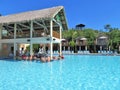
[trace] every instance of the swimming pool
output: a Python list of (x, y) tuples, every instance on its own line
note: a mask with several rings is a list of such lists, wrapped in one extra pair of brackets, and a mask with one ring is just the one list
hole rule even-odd
[(27, 61), (22, 61), (4, 60), (0, 60), (0, 90), (119, 90), (120, 88), (120, 57), (118, 56), (97, 56), (79, 55), (65, 55), (65, 59), (60, 61), (55, 61), (47, 63), (43, 63), (34, 61), (33, 62)]

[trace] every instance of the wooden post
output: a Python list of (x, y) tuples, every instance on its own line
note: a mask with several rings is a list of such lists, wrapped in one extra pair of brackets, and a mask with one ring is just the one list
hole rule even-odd
[(65, 45), (64, 47), (64, 52), (65, 50)]
[(62, 38), (62, 29), (61, 24), (59, 30), (60, 28), (60, 55), (62, 55), (62, 40), (61, 42)]
[[(2, 38), (2, 24), (0, 24), (0, 41)], [(2, 44), (0, 42), (0, 53), (2, 49)]]
[(85, 49), (87, 52), (87, 46), (86, 44)]
[(50, 44), (50, 57), (52, 60), (53, 54), (53, 39), (52, 41), (53, 33), (53, 21), (51, 19), (50, 24), (50, 35), (51, 39)]
[(14, 23), (14, 59), (16, 59), (16, 47), (17, 49), (16, 44), (16, 35), (17, 25), (18, 24)]
[(33, 45), (32, 41), (33, 31), (33, 21), (31, 21), (30, 24), (30, 56), (32, 56), (33, 52)]
[(109, 52), (111, 50), (109, 45)]
[(81, 46), (79, 46), (79, 51), (81, 51)]
[(102, 44), (100, 47), (100, 51), (102, 54)]

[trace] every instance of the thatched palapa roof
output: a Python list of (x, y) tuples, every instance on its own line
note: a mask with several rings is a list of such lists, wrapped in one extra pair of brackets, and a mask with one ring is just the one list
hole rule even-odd
[[(58, 11), (59, 13), (62, 9), (64, 14), (64, 9), (63, 11), (64, 7), (62, 6), (56, 6), (58, 7), (54, 7), (40, 10), (32, 11), (24, 12), (22, 13), (9, 15), (5, 16), (1, 16), (0, 19), (0, 24), (7, 24), (19, 22), (24, 22), (32, 20), (43, 19), (50, 19), (56, 17), (54, 16), (58, 14)], [(67, 26), (67, 24), (66, 20), (61, 20), (66, 22), (63, 23), (66, 24)]]

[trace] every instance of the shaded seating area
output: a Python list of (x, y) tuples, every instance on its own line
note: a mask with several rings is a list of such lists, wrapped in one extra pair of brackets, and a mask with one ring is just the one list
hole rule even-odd
[[(64, 8), (63, 6), (58, 6), (56, 7), (48, 8), (40, 10), (25, 12), (17, 14), (9, 15), (5, 16), (1, 16), (0, 19), (0, 52), (2, 52), (2, 47), (4, 43), (8, 45), (8, 52), (9, 53), (11, 52), (11, 50), (10, 48), (12, 47), (13, 55), (14, 59), (16, 59), (17, 52), (16, 51), (20, 52), (20, 48), (19, 45), (21, 44), (25, 44), (23, 45), (29, 44), (29, 54), (31, 58), (33, 55), (33, 44), (49, 44), (50, 56), (51, 61), (53, 57), (53, 44), (58, 44), (59, 46), (59, 53), (62, 54), (62, 46), (61, 42), (62, 36), (62, 30), (68, 30), (67, 22), (66, 20)], [(6, 31), (6, 35), (3, 35), (3, 32)], [(13, 37), (9, 37), (8, 34), (11, 36)], [(12, 46), (10, 46), (9, 45), (10, 44), (12, 44)], [(6, 58), (8, 55), (8, 54), (7, 55), (6, 53)], [(58, 18), (59, 16), (59, 20)]]

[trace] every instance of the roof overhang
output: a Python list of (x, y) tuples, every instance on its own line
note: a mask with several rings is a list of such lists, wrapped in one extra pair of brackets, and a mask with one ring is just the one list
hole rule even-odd
[(19, 43), (23, 43), (28, 44), (32, 43), (33, 44), (39, 44), (39, 43), (43, 44), (41, 43), (45, 44), (50, 43), (52, 41), (54, 43), (60, 43), (61, 42), (60, 39), (53, 37), (52, 38), (48, 37), (42, 37), (38, 38), (31, 38), (33, 39), (27, 38), (13, 39), (6, 39), (2, 40), (4, 39), (0, 40), (0, 43), (15, 43), (13, 42)]
[(103, 36), (99, 37), (99, 39), (107, 39), (107, 37), (106, 36)]
[(56, 6), (58, 7), (54, 7), (40, 10), (32, 11), (25, 12), (17, 14), (9, 15), (5, 16), (1, 16), (0, 19), (0, 24), (9, 24), (20, 23), (24, 23), (32, 21), (40, 21), (45, 20), (43, 21), (48, 20), (56, 19), (56, 16), (60, 16), (60, 22), (62, 26), (63, 30), (68, 30), (68, 27), (65, 15), (64, 7), (62, 6)]
[(87, 40), (87, 38), (82, 38), (79, 40)]

